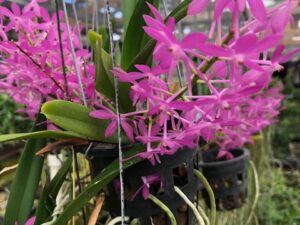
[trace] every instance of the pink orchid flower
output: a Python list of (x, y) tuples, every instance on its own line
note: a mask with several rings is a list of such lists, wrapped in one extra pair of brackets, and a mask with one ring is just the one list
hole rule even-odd
[[(34, 225), (36, 217), (32, 217), (26, 221), (25, 225)], [(16, 225), (18, 225), (17, 221), (15, 224)]]

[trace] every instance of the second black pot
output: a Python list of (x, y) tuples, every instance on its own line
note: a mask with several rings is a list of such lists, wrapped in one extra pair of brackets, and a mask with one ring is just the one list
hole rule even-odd
[[(247, 196), (247, 167), (250, 155), (248, 149), (235, 149), (230, 151), (234, 158), (230, 160), (218, 160), (217, 158), (218, 150), (210, 150), (202, 153), (202, 160), (200, 163), (200, 167), (204, 175), (208, 181), (214, 192), (215, 197), (216, 201), (216, 206), (218, 210), (232, 210), (238, 208), (242, 206), (246, 200)], [(210, 206), (209, 196), (207, 192), (203, 190), (203, 194), (206, 204)]]

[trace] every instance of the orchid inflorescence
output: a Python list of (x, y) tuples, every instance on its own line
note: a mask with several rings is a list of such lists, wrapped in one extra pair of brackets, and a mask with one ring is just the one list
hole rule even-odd
[[(21, 111), (26, 113), (31, 119), (35, 118), (36, 114), (40, 109), (41, 104), (43, 100), (60, 99), (66, 99), (76, 102), (81, 102), (80, 97), (80, 91), (71, 54), (71, 49), (66, 24), (61, 22), (60, 26), (62, 30), (58, 31), (57, 15), (53, 14), (51, 18), (46, 9), (37, 3), (44, 2), (48, 0), (32, 0), (22, 9), (15, 3), (11, 3), (11, 10), (0, 5), (0, 68), (1, 72), (0, 83), (0, 91), (5, 92), (11, 96), (15, 102), (25, 106)], [(78, 29), (72, 28), (72, 35), (73, 42), (76, 49), (76, 59), (82, 70), (82, 79), (84, 83), (84, 88), (87, 99), (92, 103), (96, 97), (94, 85), (94, 65), (89, 61), (91, 54), (89, 51), (81, 47), (79, 38)], [(63, 53), (65, 64), (65, 72), (61, 58), (59, 36), (59, 32), (61, 32)], [(62, 19), (63, 13), (59, 12), (58, 18)], [(64, 76), (67, 78), (65, 83)]]
[[(217, 0), (215, 4), (215, 12), (214, 19), (209, 36), (200, 32), (192, 32), (179, 41), (175, 34), (175, 20), (171, 17), (165, 22), (156, 8), (149, 4), (153, 17), (144, 14), (144, 19), (146, 23), (144, 30), (157, 43), (153, 52), (153, 63), (151, 67), (144, 65), (136, 65), (137, 72), (126, 72), (117, 67), (113, 71), (121, 81), (131, 83), (131, 98), (137, 110), (133, 113), (121, 114), (121, 124), (128, 137), (132, 141), (139, 141), (147, 145), (147, 151), (139, 155), (148, 159), (154, 164), (159, 159), (159, 155), (170, 154), (183, 147), (196, 148), (200, 137), (207, 142), (214, 141), (220, 146), (219, 157), (224, 156), (231, 158), (230, 149), (238, 148), (250, 142), (253, 135), (272, 123), (278, 115), (282, 98), (281, 85), (271, 85), (273, 71), (282, 70), (281, 64), (290, 59), (299, 49), (283, 54), (284, 47), (281, 43), (285, 29), (291, 19), (291, 9), (298, 2), (294, 1), (286, 1), (271, 9), (267, 10), (261, 1), (248, 1), (251, 17), (241, 28), (239, 24), (239, 14), (245, 10), (246, 1), (235, 1)], [(111, 135), (116, 131), (115, 113), (104, 107), (91, 113), (93, 117), (101, 119), (113, 119), (106, 131), (107, 136)], [(225, 8), (229, 8), (232, 14), (232, 25), (226, 34), (221, 33), (221, 16)], [(188, 11), (189, 15), (194, 15), (203, 11), (208, 5), (210, 1), (192, 1)], [(176, 89), (178, 82), (175, 69), (179, 66), (184, 70), (186, 86)], [(208, 88), (208, 94), (199, 94), (194, 90), (197, 85)], [(278, 21), (279, 13), (282, 19)], [(219, 28), (214, 31), (215, 25)]]
[[(219, 144), (219, 155), (231, 159), (230, 149), (238, 148), (252, 141), (252, 135), (274, 122), (280, 110), (280, 103), (283, 98), (280, 85), (272, 83), (272, 73), (282, 69), (281, 65), (300, 51), (299, 49), (284, 54), (282, 42), (285, 29), (292, 21), (291, 10), (299, 1), (287, 0), (267, 10), (261, 0), (215, 0), (213, 21), (209, 33), (193, 32), (180, 39), (176, 37), (175, 19), (170, 17), (165, 21), (156, 8), (148, 3), (152, 16), (144, 14), (144, 30), (156, 43), (153, 53), (153, 63), (149, 65), (135, 65), (135, 71), (125, 71), (117, 66), (112, 71), (121, 82), (131, 83), (130, 97), (136, 111), (121, 113), (121, 127), (131, 142), (143, 142), (148, 148), (139, 156), (149, 159), (151, 163), (159, 162), (159, 155), (171, 155), (179, 149), (184, 147), (193, 148), (197, 146), (200, 139)], [(37, 4), (46, 0), (33, 0), (22, 10), (13, 2), (10, 10), (0, 6), (0, 31), (1, 71), (0, 90), (8, 93), (17, 102), (27, 106), (24, 110), (31, 118), (38, 112), (42, 99), (64, 99), (80, 103), (79, 88), (71, 55), (70, 44), (67, 38), (66, 23), (61, 23), (61, 34), (65, 58), (67, 82), (64, 82), (64, 70), (61, 62), (56, 16), (51, 18), (46, 10)], [(90, 106), (96, 109), (89, 114), (95, 118), (110, 121), (105, 133), (106, 138), (115, 134), (117, 129), (117, 116), (112, 104), (99, 104), (99, 96), (94, 87), (94, 66), (90, 59), (90, 53), (81, 47), (77, 29), (74, 28), (72, 33), (78, 62), (82, 71), (84, 90)], [(206, 0), (193, 0), (188, 9), (188, 15), (195, 15), (204, 11), (212, 1)], [(222, 31), (222, 16), (226, 10), (231, 13), (232, 22), (227, 32)], [(250, 18), (242, 23), (239, 20), (240, 14), (249, 8)], [(8, 40), (7, 34), (10, 30), (17, 34), (17, 40)], [(187, 85), (180, 86), (178, 80), (179, 74), (184, 74), (181, 78)], [(182, 72), (177, 74), (177, 69)]]

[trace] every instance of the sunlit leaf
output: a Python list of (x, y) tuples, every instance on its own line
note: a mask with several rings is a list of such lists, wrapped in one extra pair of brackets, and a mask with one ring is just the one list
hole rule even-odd
[[(110, 122), (109, 120), (101, 120), (93, 118), (89, 116), (90, 109), (82, 105), (67, 101), (59, 100), (53, 100), (55, 101), (50, 101), (43, 104), (41, 111), (46, 117), (56, 125), (60, 127), (65, 130), (77, 133), (91, 140), (102, 141), (100, 142), (118, 143), (117, 133), (110, 137), (105, 137), (105, 131), (107, 127)], [(126, 138), (123, 136), (123, 142), (126, 142)]]

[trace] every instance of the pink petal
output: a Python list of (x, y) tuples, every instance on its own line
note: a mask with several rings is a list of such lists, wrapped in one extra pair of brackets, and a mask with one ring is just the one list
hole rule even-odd
[(116, 120), (112, 120), (112, 121), (108, 126), (106, 129), (105, 133), (105, 137), (109, 137), (113, 135), (116, 131), (117, 129), (117, 122)]
[(271, 20), (271, 24), (272, 30), (274, 33), (281, 33), (284, 31), (288, 24), (290, 19), (291, 13), (291, 6), (290, 4), (281, 9), (275, 14), (274, 15)]
[(147, 2), (147, 4), (153, 14), (156, 19), (162, 22), (163, 22), (163, 18), (161, 16), (159, 12), (154, 6)]
[(146, 73), (152, 72), (151, 71), (151, 70), (148, 66), (140, 64), (136, 64), (135, 67), (136, 68), (140, 71)]
[(143, 135), (147, 135), (148, 130), (147, 129), (146, 125), (145, 124), (141, 119), (138, 123), (138, 128), (141, 134)]
[(148, 15), (143, 15), (143, 18), (147, 26), (157, 29), (163, 29), (165, 26), (165, 24), (155, 19)]
[(288, 61), (295, 55), (300, 53), (300, 48), (296, 49), (288, 53), (281, 57), (280, 58), (278, 61), (280, 63), (284, 63)]
[(199, 32), (196, 32), (189, 34), (182, 40), (181, 44), (183, 48), (191, 49), (195, 49), (198, 48), (200, 47), (198, 46), (207, 41), (207, 36), (203, 33)]
[(0, 14), (3, 15), (8, 16), (6, 17), (11, 17), (14, 15), (11, 13), (12, 12), (7, 9), (7, 8), (0, 6)]
[(221, 16), (222, 15), (223, 11), (228, 4), (229, 4), (231, 0), (216, 0), (214, 14), (214, 20), (218, 20)]
[(121, 125), (130, 141), (133, 142), (134, 142), (133, 132), (133, 128), (128, 124), (130, 123), (128, 123), (124, 120), (122, 120), (121, 123)]
[(192, 0), (192, 1), (189, 6), (188, 9), (187, 14), (190, 15), (195, 15), (205, 10), (209, 4), (210, 2), (210, 0)]
[(212, 44), (204, 44), (198, 47), (201, 52), (210, 56), (215, 56), (230, 57), (232, 56), (232, 52), (219, 46)]
[(281, 45), (277, 46), (277, 47), (274, 52), (272, 56), (271, 61), (274, 62), (278, 60), (281, 55), (281, 54), (283, 51), (285, 47), (284, 45)]
[(28, 220), (27, 221), (25, 225), (34, 225), (36, 217), (32, 217)]
[(247, 58), (244, 62), (244, 63), (248, 68), (253, 69), (259, 71), (264, 71), (264, 70), (260, 65), (256, 63), (251, 61), (252, 60), (247, 60)]
[(245, 35), (239, 38), (236, 43), (235, 42), (234, 48), (237, 53), (244, 53), (252, 49), (253, 47), (253, 45), (255, 45), (257, 41), (257, 38), (255, 34), (250, 33), (250, 34)]
[(149, 189), (148, 185), (143, 185), (142, 193), (143, 197), (145, 200), (148, 199), (149, 193)]
[(226, 63), (223, 61), (218, 61), (213, 65), (212, 69), (217, 76), (222, 79), (225, 79), (227, 74), (227, 70)]
[(246, 0), (237, 0), (238, 4), (239, 11), (241, 12), (245, 10), (246, 2)]
[(249, 5), (250, 10), (254, 17), (258, 20), (263, 23), (266, 23), (266, 9), (264, 5), (262, 0), (247, 0)]
[(168, 31), (174, 32), (173, 31), (175, 28), (175, 22), (176, 24), (175, 18), (171, 17), (167, 20), (167, 21), (166, 25), (168, 29)]
[(50, 16), (48, 10), (47, 10), (43, 7), (40, 8), (41, 16), (43, 19), (43, 20), (47, 22), (50, 21)]
[(90, 114), (89, 115), (94, 118), (101, 119), (111, 119), (117, 117), (110, 112), (103, 110), (97, 110), (90, 112)]
[(155, 29), (151, 27), (143, 27), (144, 31), (152, 38), (158, 41), (166, 42), (170, 41), (169, 40), (167, 36), (163, 31)]
[(14, 1), (11, 5), (12, 12), (17, 16), (20, 16), (21, 14), (20, 8)]
[(275, 47), (281, 41), (283, 36), (280, 34), (276, 35), (273, 35), (265, 37), (263, 40), (259, 41), (255, 47), (254, 46), (253, 51), (260, 52), (262, 52), (271, 48)]

